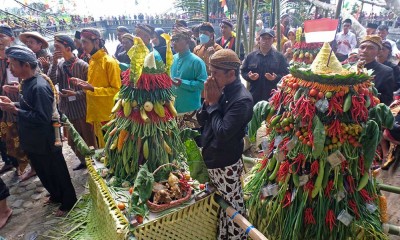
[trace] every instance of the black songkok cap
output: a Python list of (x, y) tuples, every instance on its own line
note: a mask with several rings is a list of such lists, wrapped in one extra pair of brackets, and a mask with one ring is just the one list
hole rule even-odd
[(130, 33), (129, 29), (127, 27), (123, 26), (119, 26), (116, 28), (118, 32), (121, 32)]
[(73, 39), (67, 35), (62, 34), (58, 34), (54, 36), (54, 40), (62, 44), (66, 47), (70, 47), (71, 49), (71, 51), (75, 49), (75, 45)]
[(9, 26), (5, 24), (1, 24), (0, 27), (0, 33), (3, 34), (4, 34), (10, 37), (13, 37), (13, 32), (10, 26)]
[(22, 62), (33, 63), (38, 63), (37, 60), (35, 53), (32, 50), (25, 46), (20, 45), (16, 45), (6, 49), (6, 55), (8, 58), (12, 58), (18, 60)]

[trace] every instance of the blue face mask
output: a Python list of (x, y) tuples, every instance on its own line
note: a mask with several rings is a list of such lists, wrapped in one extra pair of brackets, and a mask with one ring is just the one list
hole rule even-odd
[(200, 34), (199, 38), (200, 42), (200, 44), (204, 44), (210, 41), (210, 37), (208, 35), (204, 34)]

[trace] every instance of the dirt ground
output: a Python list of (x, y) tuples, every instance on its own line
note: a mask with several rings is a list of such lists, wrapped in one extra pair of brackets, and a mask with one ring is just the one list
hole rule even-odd
[[(24, 240), (51, 239), (45, 235), (49, 232), (48, 231), (55, 228), (62, 219), (54, 216), (52, 212), (56, 210), (58, 206), (54, 205), (42, 206), (47, 192), (43, 188), (38, 178), (36, 177), (20, 184), (13, 171), (1, 175), (1, 177), (10, 188), (11, 195), (8, 199), (8, 204), (14, 211), (6, 226), (0, 230), (0, 239), (15, 240)], [(76, 190), (78, 197), (87, 192), (86, 186), (87, 170), (72, 171), (72, 168), (79, 163), (75, 155), (65, 143), (63, 150), (70, 172), (72, 180)], [(399, 195), (384, 192), (388, 199), (388, 205), (390, 220), (389, 222), (394, 225), (400, 225), (400, 214)], [(382, 171), (381, 176), (384, 183), (396, 186), (400, 186), (400, 170), (392, 175), (386, 171)], [(251, 150), (246, 152), (246, 155), (252, 155), (254, 158), (257, 154), (253, 146)], [(400, 237), (391, 236), (390, 239), (396, 240), (400, 240)], [(3, 163), (1, 161), (0, 168)]]

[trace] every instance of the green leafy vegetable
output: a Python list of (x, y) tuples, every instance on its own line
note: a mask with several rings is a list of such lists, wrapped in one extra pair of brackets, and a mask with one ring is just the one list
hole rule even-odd
[(314, 138), (313, 149), (312, 154), (314, 158), (318, 158), (321, 154), (324, 148), (324, 146), (326, 135), (325, 131), (324, 126), (317, 115), (315, 115), (313, 119), (313, 127), (314, 125), (313, 134)]
[(195, 141), (191, 139), (189, 139), (185, 141), (186, 151), (188, 157), (187, 161), (188, 159), (189, 170), (192, 178), (197, 180), (201, 183), (205, 183), (205, 182), (209, 181), (209, 177), (208, 173), (207, 168), (203, 160), (200, 150), (197, 145)]

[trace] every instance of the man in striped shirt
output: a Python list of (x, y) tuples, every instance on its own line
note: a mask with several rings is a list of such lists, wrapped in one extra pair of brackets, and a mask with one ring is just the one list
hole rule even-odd
[[(48, 74), (52, 80), (54, 84), (59, 84), (60, 94), (60, 109), (69, 119), (72, 124), (88, 145), (96, 147), (96, 143), (92, 125), (86, 122), (86, 97), (84, 92), (81, 87), (72, 84), (70, 79), (73, 77), (87, 81), (88, 68), (88, 64), (84, 61), (76, 57), (72, 52), (75, 48), (73, 39), (66, 35), (60, 35), (62, 34), (54, 36), (54, 41), (55, 51), (53, 57), (53, 63), (51, 66)], [(74, 170), (82, 169), (86, 167), (84, 157), (78, 152), (76, 147), (72, 140), (72, 136), (68, 136), (68, 143), (74, 151), (81, 162)]]

